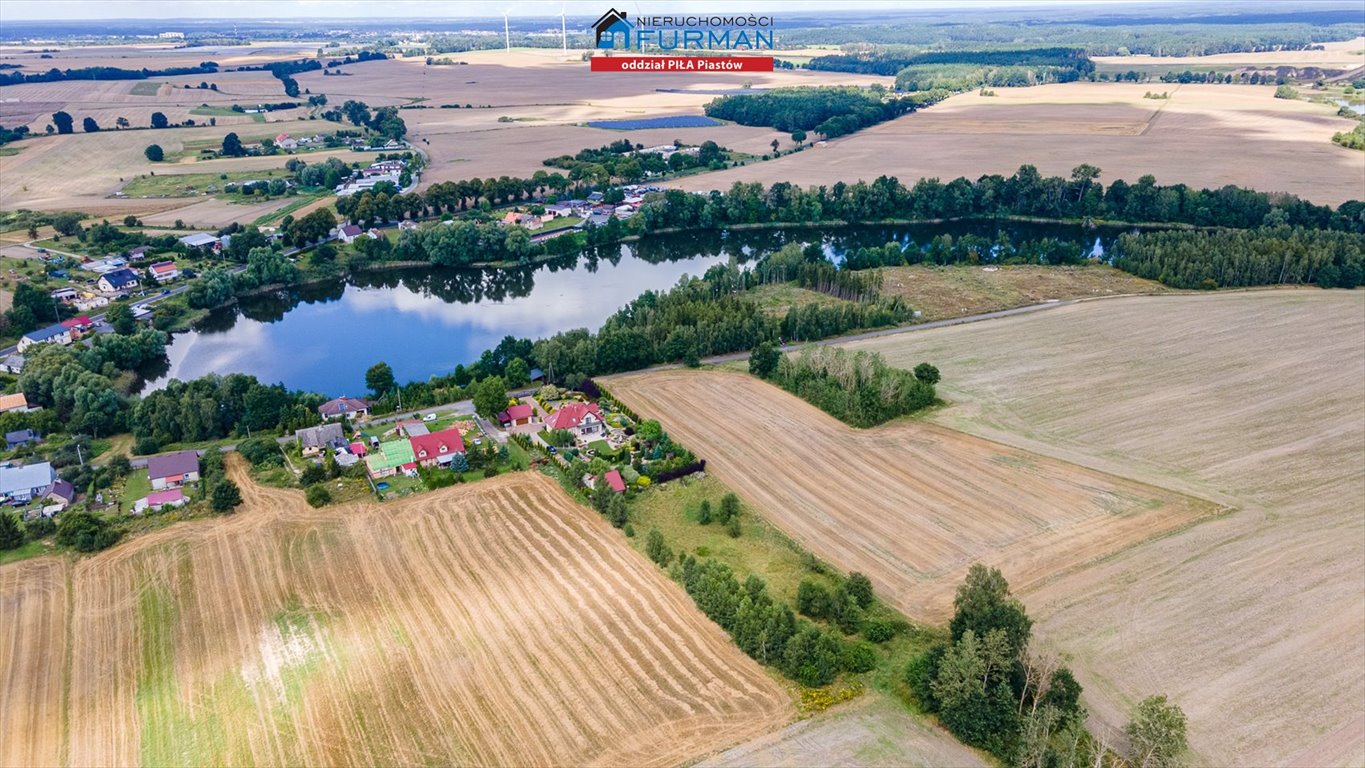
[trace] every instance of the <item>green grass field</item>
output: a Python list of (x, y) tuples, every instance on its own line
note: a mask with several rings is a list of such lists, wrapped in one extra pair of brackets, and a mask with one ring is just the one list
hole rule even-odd
[(257, 123), (265, 123), (265, 115), (262, 113), (248, 113), (235, 111), (226, 107), (221, 107), (201, 105), (190, 110), (190, 114), (203, 116), (242, 117), (248, 117)]
[(770, 315), (783, 316), (794, 306), (799, 309), (809, 305), (832, 306), (848, 303), (843, 300), (815, 291), (799, 287), (791, 283), (780, 283), (759, 286), (744, 293), (742, 298), (757, 304), (761, 310)]
[[(292, 175), (284, 169), (267, 169), (254, 171), (234, 171), (222, 173), (195, 173), (139, 176), (124, 186), (123, 193), (130, 197), (190, 197), (208, 194), (220, 194), (225, 184), (256, 180), (267, 180), (277, 178), (288, 178)], [(252, 196), (252, 200), (264, 200), (259, 196)]]
[(122, 511), (126, 512), (130, 511), (136, 501), (149, 495), (152, 490), (146, 469), (136, 469), (124, 479), (124, 485), (120, 500), (120, 506)]
[(47, 554), (51, 548), (44, 542), (48, 540), (37, 540), (24, 543), (18, 548), (7, 550), (0, 550), (0, 565), (11, 563)]
[(135, 83), (130, 91), (130, 95), (149, 96), (157, 96), (163, 83), (159, 81), (143, 81)]

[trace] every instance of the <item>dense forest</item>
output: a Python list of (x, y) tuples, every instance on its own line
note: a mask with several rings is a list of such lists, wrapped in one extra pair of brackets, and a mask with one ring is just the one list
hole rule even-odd
[(214, 62), (208, 61), (192, 67), (175, 67), (156, 70), (148, 69), (131, 70), (113, 67), (91, 67), (60, 70), (55, 68), (26, 75), (16, 70), (8, 73), (0, 73), (0, 86), (26, 83), (53, 82), (69, 80), (142, 80), (157, 77), (171, 77), (175, 76), (218, 73), (220, 67)]
[(896, 76), (896, 89), (902, 91), (927, 91), (939, 89), (961, 91), (983, 86), (1001, 87), (1034, 85), (1055, 82), (1071, 82), (1088, 76), (1094, 72), (1094, 65), (1080, 48), (1003, 48), (988, 50), (960, 50), (917, 52), (911, 49), (897, 48), (814, 57), (807, 65), (809, 69)]
[(704, 110), (708, 116), (750, 126), (767, 126), (783, 132), (812, 131), (828, 138), (844, 135), (903, 115), (943, 98), (939, 96), (901, 97), (889, 96), (882, 88), (875, 86), (869, 89), (849, 87), (780, 88), (749, 94), (722, 96), (705, 105)]
[(750, 359), (750, 370), (852, 426), (866, 428), (924, 409), (936, 403), (935, 385), (939, 379), (939, 371), (933, 366), (924, 362), (911, 372), (889, 366), (878, 353), (823, 346), (803, 350), (798, 354), (782, 355), (774, 366), (766, 348), (756, 348)]
[(1365, 237), (1357, 234), (1280, 226), (1237, 231), (1173, 231), (1126, 234), (1120, 237), (1114, 264), (1125, 271), (1179, 288), (1185, 289), (1289, 284), (1315, 284), (1325, 288), (1339, 287), (1348, 288), (1365, 285)]

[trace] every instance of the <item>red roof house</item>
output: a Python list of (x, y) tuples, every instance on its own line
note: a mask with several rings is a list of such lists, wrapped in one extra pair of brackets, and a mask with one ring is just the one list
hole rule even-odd
[(368, 450), (366, 446), (363, 442), (358, 441), (350, 444), (349, 447), (349, 452), (353, 455), (359, 457), (363, 457), (368, 454)]
[(547, 424), (551, 430), (567, 430), (584, 435), (600, 434), (603, 430), (603, 420), (597, 405), (592, 403), (571, 402), (564, 405), (551, 415)]
[(417, 463), (427, 467), (448, 464), (456, 455), (465, 453), (465, 447), (458, 429), (452, 428), (433, 433), (411, 437), (409, 441)]
[(88, 330), (94, 327), (94, 323), (88, 315), (80, 315), (61, 322), (61, 326), (77, 332)]
[(524, 425), (532, 423), (534, 415), (534, 410), (532, 406), (528, 404), (523, 403), (510, 407), (497, 415), (500, 423), (505, 426), (511, 425), (516, 426)]
[(617, 470), (611, 470), (603, 474), (603, 477), (608, 486), (616, 493), (624, 493), (626, 489), (624, 481), (620, 474)]

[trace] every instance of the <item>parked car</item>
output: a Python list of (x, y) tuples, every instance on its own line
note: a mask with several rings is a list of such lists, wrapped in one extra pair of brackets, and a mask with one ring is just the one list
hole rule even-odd
[(438, 416), (434, 413), (430, 413), (423, 416), (422, 421), (427, 422), (431, 422), (437, 420)]

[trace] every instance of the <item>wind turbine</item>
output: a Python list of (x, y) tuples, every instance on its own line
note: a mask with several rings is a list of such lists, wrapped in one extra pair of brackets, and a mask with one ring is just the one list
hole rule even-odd
[(561, 10), (561, 26), (562, 48), (565, 55), (567, 54), (567, 40), (565, 14), (566, 5), (562, 3)]
[(508, 25), (508, 11), (504, 11), (504, 21), (505, 43), (506, 47), (510, 52), (510, 33)]

